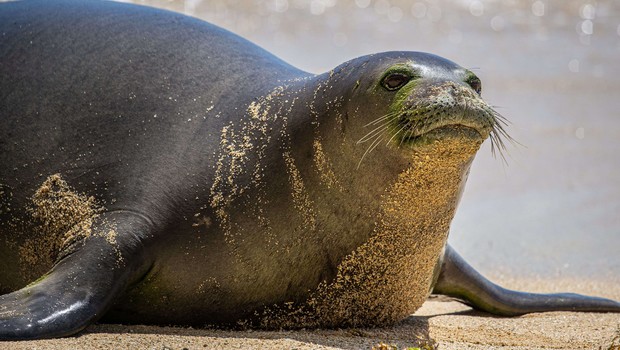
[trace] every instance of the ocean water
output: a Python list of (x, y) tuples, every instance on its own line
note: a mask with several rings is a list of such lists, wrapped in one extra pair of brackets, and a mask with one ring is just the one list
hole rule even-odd
[(565, 0), (440, 0), (436, 1), (366, 0), (345, 1), (337, 0), (205, 1), (201, 0), (169, 1), (144, 0), (131, 2), (169, 9), (204, 19), (247, 38), (299, 68), (312, 72), (324, 72), (349, 59), (370, 53), (393, 50), (427, 51), (446, 57), (475, 72), (483, 80), (483, 97), (512, 122), (507, 131), (522, 145), (509, 146), (506, 163), (492, 155), (487, 141), (474, 162), (465, 194), (453, 223), (449, 242), (482, 273), (518, 277), (583, 277), (620, 283), (620, 1)]

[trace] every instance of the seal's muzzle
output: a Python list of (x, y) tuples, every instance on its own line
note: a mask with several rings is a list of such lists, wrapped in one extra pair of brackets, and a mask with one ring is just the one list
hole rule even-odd
[(487, 139), (497, 123), (496, 118), (497, 113), (485, 102), (481, 99), (479, 95), (468, 86), (451, 81), (433, 81), (429, 82), (418, 82), (401, 104), (401, 112), (399, 118), (396, 118), (394, 127), (400, 139), (410, 143), (431, 132), (436, 136), (447, 135), (454, 135), (455, 130), (465, 131), (469, 129), (476, 132), (457, 133), (461, 135), (467, 135), (482, 140)]

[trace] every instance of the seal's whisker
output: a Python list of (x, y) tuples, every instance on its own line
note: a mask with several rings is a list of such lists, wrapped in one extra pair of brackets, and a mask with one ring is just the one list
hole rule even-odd
[(492, 113), (495, 119), (500, 123), (505, 126), (506, 126), (512, 123), (508, 120), (508, 119), (504, 117), (499, 113), (493, 110)]
[(365, 152), (362, 156), (359, 162), (358, 163), (357, 168), (358, 170), (365, 156), (374, 150), (379, 143), (381, 143), (381, 141), (383, 138), (383, 134), (378, 134), (378, 135), (373, 141), (367, 148)]
[(358, 141), (357, 144), (365, 143), (369, 141), (374, 140), (375, 137), (381, 134), (384, 130), (388, 128), (389, 124), (390, 123), (385, 123), (383, 124), (372, 131), (370, 132)]
[(507, 154), (507, 148), (504, 142), (504, 139), (508, 139), (512, 143), (517, 142), (509, 135), (508, 135), (501, 125), (497, 124), (493, 127), (490, 135), (491, 143), (491, 151), (494, 157), (498, 152), (504, 164), (508, 165), (505, 153)]
[(514, 141), (514, 140), (505, 130), (501, 125), (497, 125), (494, 129), (496, 133), (500, 136), (509, 140), (510, 141)]
[[(412, 126), (407, 130), (401, 139), (400, 144), (399, 142), (399, 147), (401, 146), (405, 139), (412, 137), (415, 130), (420, 122), (419, 119), (417, 122), (416, 120)], [(405, 136), (407, 135), (408, 132), (409, 134), (409, 136)]]
[(491, 151), (494, 157), (498, 154), (499, 154), (501, 158), (503, 163), (506, 165), (508, 164), (505, 154), (506, 150), (505, 146), (502, 140), (495, 135), (491, 135)]
[(357, 144), (364, 143), (372, 139), (378, 134), (382, 132), (385, 127), (386, 129), (390, 121), (387, 121), (375, 128), (369, 132), (364, 136), (357, 141)]
[(498, 122), (494, 125), (493, 129), (500, 135), (509, 141), (510, 143), (515, 144), (517, 144), (523, 146), (505, 131), (504, 127), (509, 125), (510, 122), (507, 119), (495, 112), (495, 117)]
[(380, 122), (387, 119), (391, 119), (401, 114), (397, 112), (391, 112), (387, 114), (374, 120), (375, 121), (370, 122), (363, 126), (363, 127), (367, 127), (373, 125), (375, 125)]
[(502, 149), (506, 149), (505, 144), (503, 141), (503, 138), (510, 138), (510, 137), (505, 131), (501, 125), (494, 125), (491, 132), (492, 140), (495, 140), (495, 142), (497, 146), (501, 146)]
[(510, 123), (510, 121), (494, 110), (489, 111), (492, 115), (494, 122), (492, 126), (491, 132), (489, 137), (491, 141), (491, 151), (494, 157), (499, 153), (500, 157), (501, 157), (504, 164), (507, 164), (506, 154), (508, 154), (506, 145), (505, 141), (507, 140), (509, 142), (513, 145), (522, 145), (513, 138), (513, 137), (509, 135), (505, 129)]
[(408, 125), (406, 124), (404, 124), (388, 141), (386, 144), (386, 146), (390, 144), (392, 140), (400, 134)]
[(372, 147), (369, 152), (370, 153), (385, 139), (385, 135), (380, 135), (382, 136), (378, 137), (376, 141), (377, 141)]
[(406, 135), (408, 134), (406, 133), (409, 133), (409, 137), (412, 136), (413, 132), (413, 131), (414, 130), (410, 129), (406, 131), (401, 139), (399, 143), (399, 147), (401, 147), (404, 141), (404, 140), (408, 138)]

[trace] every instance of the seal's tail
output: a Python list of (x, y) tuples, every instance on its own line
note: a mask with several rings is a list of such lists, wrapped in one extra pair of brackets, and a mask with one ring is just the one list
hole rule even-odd
[(620, 302), (608, 299), (571, 293), (539, 294), (514, 291), (503, 288), (491, 282), (475, 270), (458, 254), (448, 245), (445, 252), (440, 274), (434, 288), (433, 293), (446, 295), (460, 299), (473, 307), (493, 314), (509, 316), (536, 312), (557, 311), (620, 312)]

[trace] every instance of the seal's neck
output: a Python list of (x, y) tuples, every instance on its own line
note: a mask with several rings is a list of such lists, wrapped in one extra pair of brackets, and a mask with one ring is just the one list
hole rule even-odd
[[(480, 144), (453, 140), (406, 151), (400, 150), (400, 160), (394, 154), (370, 159), (372, 166), (360, 171), (351, 160), (357, 153), (354, 142), (345, 138), (334, 137), (327, 129), (319, 128), (310, 145), (292, 152), (291, 164), (312, 164), (301, 168), (289, 168), (298, 172), (293, 177), (307, 195), (299, 207), (305, 213), (311, 213), (312, 225), (305, 225), (311, 236), (320, 240), (323, 251), (332, 265), (331, 273), (322, 275), (323, 280), (305, 304), (312, 321), (309, 326), (371, 326), (395, 322), (414, 312), (428, 296), (433, 280), (433, 272), (448, 236), (448, 231), (466, 180), (470, 165)], [(298, 157), (312, 157), (312, 162), (300, 162)]]
[(380, 208), (372, 234), (359, 246), (339, 263), (336, 275), (331, 282), (321, 284), (311, 301), (320, 317), (329, 325), (346, 324), (353, 326), (370, 326), (395, 322), (414, 312), (422, 304), (429, 294), (433, 278), (433, 271), (447, 239), (450, 223), (454, 215), (462, 186), (466, 178), (471, 158), (464, 163), (447, 161), (433, 152), (421, 152), (412, 156), (412, 166), (399, 174), (396, 181), (388, 186), (381, 198)]

